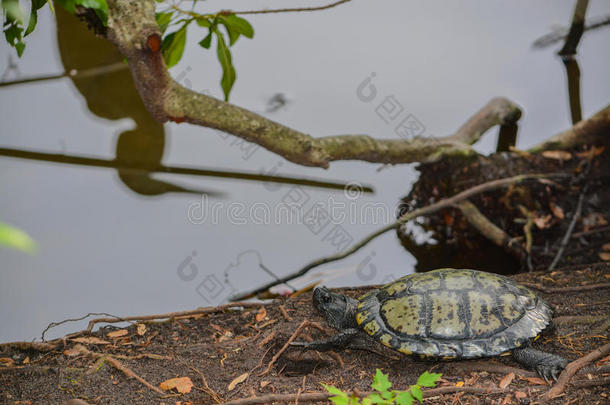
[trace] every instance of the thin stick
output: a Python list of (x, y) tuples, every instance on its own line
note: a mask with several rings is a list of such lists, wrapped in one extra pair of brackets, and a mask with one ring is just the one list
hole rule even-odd
[(90, 333), (96, 323), (114, 323), (130, 321), (140, 321), (151, 320), (170, 319), (180, 317), (190, 316), (220, 312), (228, 309), (241, 307), (246, 308), (257, 308), (266, 305), (265, 303), (257, 302), (236, 302), (213, 307), (207, 307), (194, 310), (172, 312), (164, 314), (159, 314), (140, 316), (119, 317), (107, 318), (97, 318), (90, 321), (86, 331)]
[(338, 254), (325, 257), (316, 260), (308, 264), (299, 270), (286, 276), (268, 283), (249, 292), (236, 295), (230, 298), (236, 301), (252, 297), (274, 286), (294, 279), (305, 274), (310, 270), (320, 265), (340, 260), (354, 253), (379, 236), (417, 217), (430, 214), (445, 208), (451, 207), (464, 200), (484, 192), (528, 180), (553, 177), (566, 177), (565, 173), (550, 173), (546, 174), (529, 174), (494, 180), (484, 183), (478, 185), (463, 191), (449, 198), (444, 199), (434, 204), (414, 210), (403, 215), (396, 221), (372, 233), (345, 251)]
[[(299, 402), (308, 402), (325, 401), (334, 394), (324, 392), (316, 392), (312, 393), (290, 394), (270, 394), (254, 397), (238, 399), (223, 403), (222, 405), (243, 405), (266, 404), (278, 402), (288, 402), (295, 401), (298, 395)], [(434, 397), (439, 395), (448, 394), (459, 392), (469, 393), (484, 394), (488, 395), (507, 392), (505, 390), (488, 387), (474, 387), (464, 386), (460, 387), (454, 386), (448, 386), (446, 387), (435, 388), (426, 390), (422, 390), (424, 398)], [(371, 394), (371, 392), (354, 391), (353, 394), (361, 398)]]
[(567, 231), (562, 241), (559, 249), (554, 259), (547, 270), (553, 270), (561, 258), (566, 247), (569, 241), (577, 220), (581, 217), (582, 207), (584, 201), (584, 197), (587, 190), (587, 186), (585, 185), (579, 197), (578, 203), (572, 219), (570, 223)]
[(126, 366), (113, 356), (109, 354), (104, 354), (93, 352), (84, 347), (83, 345), (78, 344), (73, 347), (84, 355), (87, 355), (97, 359), (101, 359), (102, 358), (113, 366), (113, 367), (122, 372), (129, 378), (134, 378), (142, 384), (153, 391), (161, 395), (166, 395), (167, 393), (156, 387), (138, 375)]
[(561, 394), (576, 372), (585, 366), (609, 354), (610, 354), (610, 343), (607, 344), (572, 362), (567, 365), (559, 377), (558, 381), (545, 395), (543, 400), (547, 401)]

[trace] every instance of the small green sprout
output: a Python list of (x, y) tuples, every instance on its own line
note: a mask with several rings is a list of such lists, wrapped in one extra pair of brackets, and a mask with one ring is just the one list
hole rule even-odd
[(419, 376), (417, 383), (410, 386), (407, 391), (390, 390), (392, 384), (389, 380), (387, 375), (377, 368), (371, 387), (376, 391), (360, 399), (355, 395), (351, 395), (331, 385), (321, 384), (333, 396), (328, 399), (336, 405), (360, 405), (385, 404), (390, 405), (394, 404), (399, 405), (411, 405), (416, 398), (419, 402), (423, 402), (423, 396), (422, 387), (434, 387), (436, 383), (442, 374), (425, 372)]

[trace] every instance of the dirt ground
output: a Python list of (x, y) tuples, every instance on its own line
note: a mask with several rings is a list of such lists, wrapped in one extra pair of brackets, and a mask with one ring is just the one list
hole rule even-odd
[[(550, 387), (532, 372), (523, 369), (508, 357), (472, 361), (426, 362), (415, 360), (380, 347), (381, 354), (359, 351), (332, 353), (303, 352), (291, 346), (276, 359), (271, 361), (305, 319), (323, 326), (323, 332), (314, 327), (304, 328), (299, 339), (316, 338), (333, 333), (312, 307), (310, 292), (297, 297), (277, 299), (264, 306), (238, 309), (216, 308), (210, 312), (176, 317), (171, 320), (134, 322), (126, 328), (106, 326), (93, 333), (81, 332), (52, 342), (46, 347), (29, 348), (22, 346), (2, 344), (0, 354), (0, 401), (4, 404), (60, 404), (71, 399), (80, 398), (90, 404), (213, 404), (269, 394), (305, 394), (324, 391), (319, 383), (331, 384), (348, 391), (368, 391), (377, 367), (388, 374), (396, 389), (407, 389), (424, 370), (443, 373), (439, 386), (451, 392), (425, 399), (426, 404), (537, 404)], [(555, 307), (556, 332), (540, 337), (534, 345), (574, 360), (608, 343), (608, 315), (610, 311), (610, 263), (598, 263), (544, 273), (530, 273), (514, 276), (519, 282), (537, 285), (539, 294)], [(606, 404), (610, 402), (610, 356), (606, 356), (578, 372), (561, 395), (550, 403)], [(188, 377), (194, 385), (189, 393), (179, 394), (176, 390), (160, 391), (161, 382), (177, 377)], [(343, 289), (346, 294), (357, 296), (367, 289)]]

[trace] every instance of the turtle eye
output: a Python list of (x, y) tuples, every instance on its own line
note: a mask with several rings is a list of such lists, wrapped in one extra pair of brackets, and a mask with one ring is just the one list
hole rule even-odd
[(321, 298), (323, 303), (327, 304), (331, 302), (332, 302), (332, 298), (330, 294), (328, 293), (324, 293)]

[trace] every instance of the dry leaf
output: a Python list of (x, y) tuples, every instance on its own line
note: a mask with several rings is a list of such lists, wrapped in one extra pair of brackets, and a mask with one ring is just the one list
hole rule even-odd
[(533, 220), (536, 225), (539, 229), (544, 229), (549, 227), (551, 223), (552, 219), (552, 215), (547, 215), (543, 217), (537, 216), (535, 216)]
[(167, 391), (172, 389), (176, 389), (180, 393), (189, 393), (193, 387), (193, 383), (189, 377), (180, 377), (176, 378), (168, 379), (160, 384), (160, 388)]
[(547, 382), (544, 380), (540, 378), (534, 377), (527, 377), (526, 379), (530, 384), (535, 385), (547, 385)]
[(599, 252), (598, 254), (600, 258), (601, 259), (605, 261), (610, 261), (610, 252)]
[(610, 356), (607, 356), (599, 360), (596, 364), (597, 367), (599, 367), (603, 365), (604, 363), (609, 362), (610, 362)]
[(261, 390), (263, 388), (269, 384), (270, 384), (270, 381), (262, 381), (260, 382), (260, 386)]
[(566, 217), (562, 208), (551, 201), (549, 204), (551, 210), (555, 216), (556, 217), (560, 219), (564, 219)]
[(0, 357), (0, 365), (6, 366), (9, 367), (14, 365), (14, 360), (10, 358), (6, 357)]
[(245, 373), (239, 376), (232, 381), (230, 383), (228, 386), (228, 390), (230, 391), (234, 389), (237, 385), (243, 382), (248, 378), (249, 374), (248, 372)]
[(125, 329), (120, 329), (108, 333), (107, 336), (107, 337), (111, 338), (115, 338), (127, 335), (128, 333), (129, 332)]
[(260, 322), (266, 318), (267, 314), (267, 312), (265, 308), (264, 307), (260, 309), (256, 315), (256, 321), (259, 322)]
[(504, 389), (511, 384), (515, 377), (515, 374), (512, 372), (505, 376), (500, 380), (499, 385), (498, 385), (500, 389)]
[(71, 339), (72, 341), (80, 343), (89, 344), (99, 344), (101, 345), (110, 344), (110, 342), (104, 340), (93, 336), (89, 336), (91, 337), (80, 337)]
[(27, 357), (23, 360), (22, 364), (25, 364), (26, 365), (30, 363), (30, 358), (29, 356), (25, 356)]
[(578, 153), (576, 153), (577, 156), (581, 158), (591, 158), (599, 155), (602, 154), (605, 149), (605, 146), (595, 147), (594, 145), (592, 148), (586, 151)]
[(527, 394), (524, 392), (520, 391), (516, 391), (514, 394), (516, 399), (523, 399), (527, 397)]
[(569, 160), (573, 157), (572, 156), (569, 152), (560, 150), (550, 150), (546, 151), (542, 151), (542, 155), (546, 158), (558, 160)]
[(74, 357), (80, 355), (81, 353), (80, 351), (74, 348), (72, 348), (64, 350), (63, 354), (69, 357)]
[(146, 333), (147, 329), (145, 324), (141, 323), (140, 323), (138, 324), (137, 325), (137, 333), (139, 336), (143, 336)]
[(460, 381), (455, 384), (456, 387), (460, 387), (464, 386), (464, 381)]

